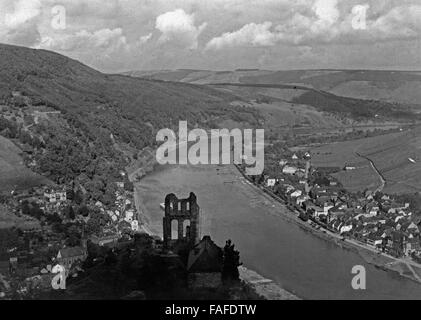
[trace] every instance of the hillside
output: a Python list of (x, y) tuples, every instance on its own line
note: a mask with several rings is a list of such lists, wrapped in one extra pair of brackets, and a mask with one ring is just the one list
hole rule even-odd
[(238, 125), (255, 126), (261, 118), (256, 110), (232, 106), (231, 102), (240, 98), (211, 88), (181, 83), (171, 83), (132, 78), (127, 76), (103, 74), (67, 57), (51, 52), (6, 45), (0, 45), (0, 104), (3, 108), (0, 118), (0, 134), (15, 141), (18, 146), (26, 151), (25, 158), (26, 164), (32, 164), (33, 170), (58, 183), (66, 183), (76, 180), (81, 183), (98, 198), (105, 192), (112, 179), (116, 179), (123, 168), (134, 159), (142, 148), (156, 145), (155, 137), (157, 131), (163, 128), (178, 128), (178, 120), (187, 120), (190, 126), (213, 127), (228, 119), (235, 119)]
[(419, 178), (421, 174), (421, 128), (419, 127), (399, 134), (386, 135), (378, 138), (375, 144), (371, 143), (366, 143), (359, 148), (359, 152), (373, 161), (386, 180), (386, 184), (385, 191), (392, 193), (410, 193), (421, 192), (421, 182)]
[(0, 137), (0, 192), (6, 191), (9, 192), (15, 189), (19, 189), (23, 187), (30, 187), (45, 183), (49, 183), (48, 180), (43, 177), (36, 174), (29, 169), (25, 167), (24, 162), (21, 156), (22, 151), (11, 141), (1, 136)]
[(374, 189), (378, 187), (379, 183), (379, 177), (364, 157), (373, 161), (375, 165), (386, 181), (384, 192), (389, 193), (396, 193), (400, 194), (405, 193), (415, 193), (421, 191), (421, 182), (419, 178), (421, 174), (421, 127), (418, 126), (410, 130), (357, 140), (328, 144), (321, 147), (312, 148), (313, 162), (316, 166), (334, 166), (343, 167), (346, 165), (353, 166), (357, 169), (349, 171), (341, 171), (337, 176), (344, 186), (353, 191), (364, 190), (365, 188)]
[(315, 70), (313, 71), (294, 71), (276, 72), (268, 75), (243, 77), (240, 82), (247, 83), (258, 83), (262, 84), (275, 83), (293, 83), (302, 84), (316, 89), (330, 92), (341, 96), (362, 99), (369, 99), (420, 105), (421, 97), (420, 91), (421, 87), (421, 73), (417, 72), (395, 71), (357, 70)]
[(311, 88), (328, 92), (340, 96), (361, 99), (376, 100), (401, 103), (410, 105), (417, 109), (421, 108), (421, 72), (398, 71), (362, 70), (302, 70), (280, 71), (252, 70), (243, 70), (215, 72), (209, 71), (183, 70), (178, 70), (168, 71), (128, 72), (127, 74), (133, 76), (155, 79), (185, 82), (201, 84), (220, 83), (228, 82), (231, 83), (254, 84), (292, 84), (301, 85)]

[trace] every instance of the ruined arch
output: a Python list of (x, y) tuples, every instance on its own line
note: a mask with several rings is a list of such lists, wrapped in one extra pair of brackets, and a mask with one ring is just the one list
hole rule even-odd
[[(194, 193), (190, 193), (189, 198), (183, 199), (178, 199), (173, 193), (166, 195), (165, 202), (165, 215), (163, 219), (164, 246), (169, 248), (177, 241), (184, 241), (193, 245), (199, 242), (199, 213), (200, 209), (197, 203), (197, 199)], [(176, 224), (172, 221), (177, 221), (177, 224)], [(177, 237), (174, 236), (176, 231)]]

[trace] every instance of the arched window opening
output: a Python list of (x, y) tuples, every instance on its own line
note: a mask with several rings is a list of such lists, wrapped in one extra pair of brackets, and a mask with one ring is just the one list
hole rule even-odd
[(177, 220), (173, 220), (171, 223), (171, 239), (174, 240), (178, 240), (178, 222)]
[(190, 220), (185, 220), (183, 223), (183, 236), (186, 237), (188, 236), (188, 231), (190, 228)]

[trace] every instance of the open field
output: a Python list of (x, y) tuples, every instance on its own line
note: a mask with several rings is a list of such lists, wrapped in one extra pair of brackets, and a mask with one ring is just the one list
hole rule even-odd
[(371, 143), (364, 145), (360, 148), (360, 152), (371, 159), (387, 181), (385, 189), (385, 192), (402, 193), (412, 193), (421, 191), (421, 127), (416, 128), (399, 134), (386, 135), (378, 138), (376, 144)]
[(380, 181), (375, 173), (371, 167), (367, 164), (366, 166), (361, 167), (356, 170), (350, 171), (342, 171), (333, 175), (335, 177), (346, 187), (346, 189), (352, 192), (364, 191), (365, 189), (372, 190), (376, 190), (380, 185)]
[(0, 229), (5, 229), (12, 228), (14, 227), (23, 229), (30, 228), (37, 228), (40, 226), (38, 221), (33, 218), (29, 217), (18, 217), (9, 212), (4, 206), (0, 205)]
[(20, 155), (21, 152), (19, 148), (14, 145), (11, 141), (1, 136), (0, 137), (0, 191), (9, 191), (23, 187), (28, 188), (50, 182), (45, 178), (40, 176), (24, 166), (23, 161)]
[(378, 177), (373, 169), (369, 169), (369, 162), (355, 154), (357, 152), (373, 161), (377, 168), (384, 177), (386, 181), (384, 192), (389, 193), (412, 193), (421, 191), (421, 128), (417, 127), (407, 131), (351, 141), (330, 144), (318, 147), (312, 149), (313, 161), (314, 165), (319, 166), (337, 166), (342, 167), (347, 164), (356, 167), (356, 170), (349, 172), (342, 172), (337, 175), (339, 179), (345, 186), (351, 190), (361, 190), (367, 187), (376, 185), (378, 182)]

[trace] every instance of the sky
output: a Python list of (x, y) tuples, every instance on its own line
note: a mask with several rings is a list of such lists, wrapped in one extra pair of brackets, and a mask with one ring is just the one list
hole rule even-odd
[(134, 70), (179, 69), (230, 70), (240, 68), (254, 68), (276, 70), (334, 68), (347, 69), (388, 69), (421, 70), (421, 0), (59, 0), (0, 0), (0, 42), (55, 51), (75, 59), (104, 72), (116, 72)]

